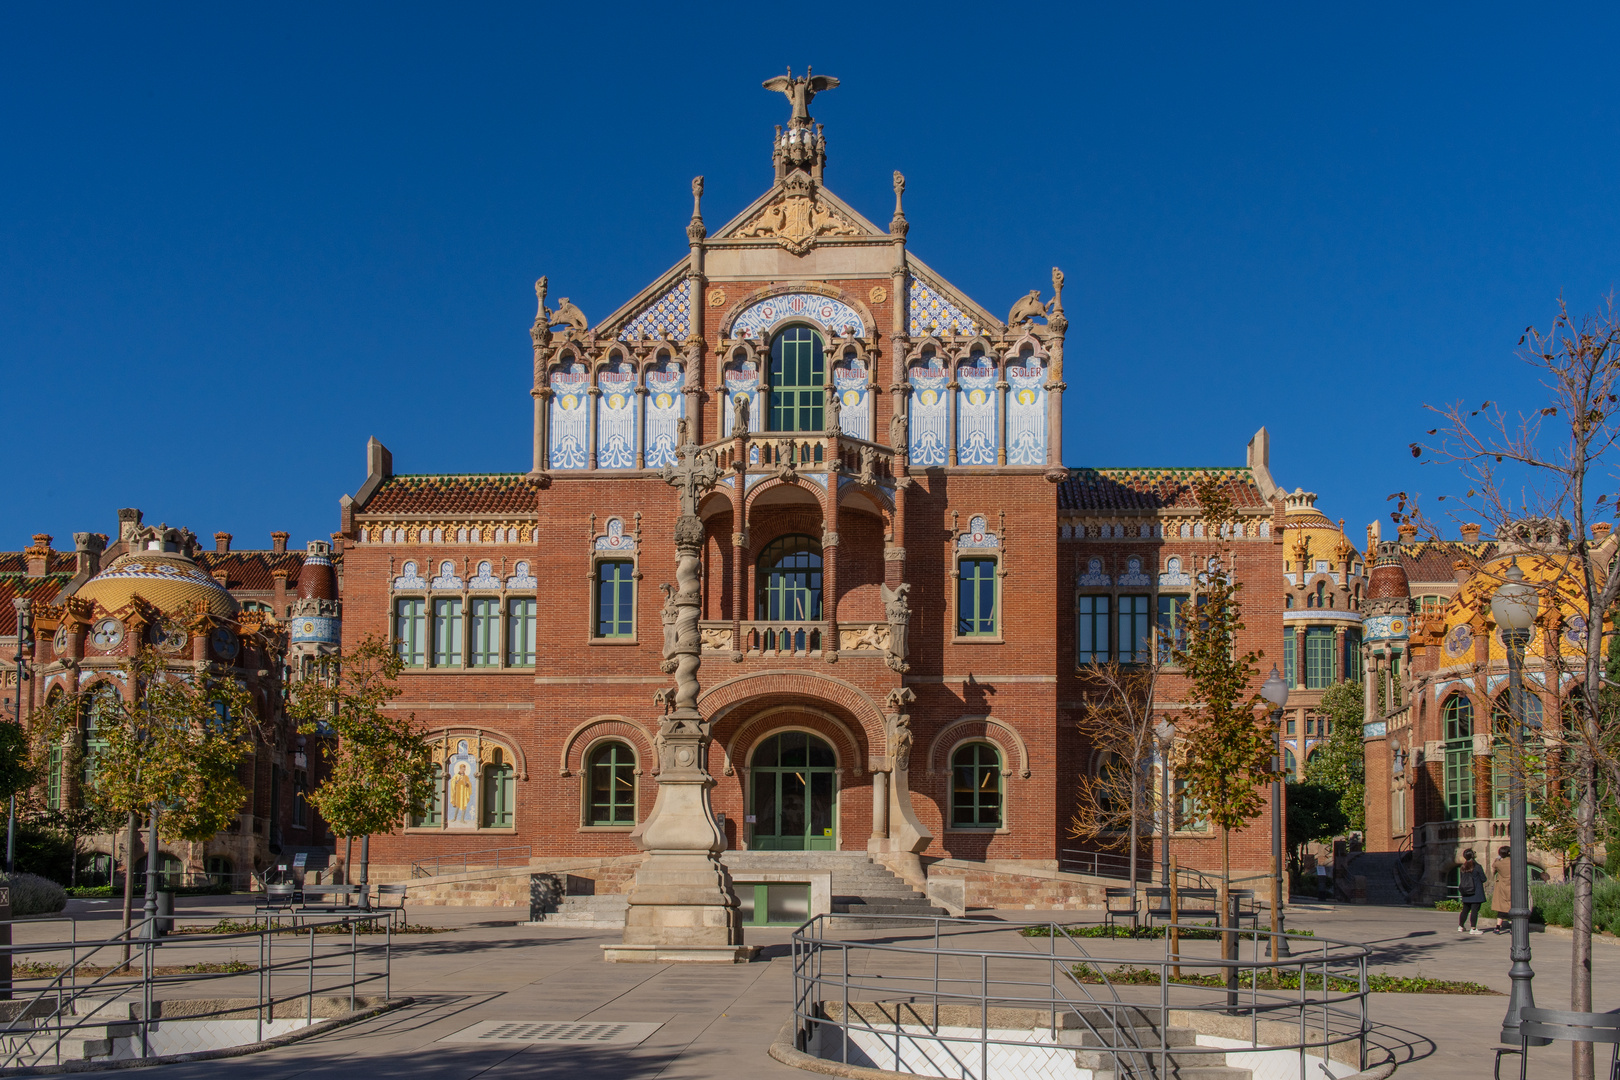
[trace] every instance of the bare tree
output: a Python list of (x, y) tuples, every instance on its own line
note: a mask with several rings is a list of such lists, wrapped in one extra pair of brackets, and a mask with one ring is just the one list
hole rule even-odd
[(1139, 836), (1153, 830), (1157, 810), (1151, 792), (1151, 770), (1156, 741), (1154, 729), (1154, 698), (1159, 668), (1155, 643), (1148, 642), (1150, 661), (1138, 666), (1112, 662), (1088, 665), (1082, 672), (1086, 700), (1076, 725), (1092, 747), (1097, 767), (1079, 777), (1077, 805), (1070, 822), (1069, 836), (1077, 838), (1114, 840), (1121, 832), (1129, 836), (1129, 883), (1134, 898), (1138, 877)]
[[(1561, 299), (1549, 329), (1528, 328), (1519, 343), (1519, 354), (1544, 387), (1541, 403), (1509, 413), (1490, 400), (1471, 410), (1463, 403), (1429, 408), (1440, 417), (1440, 426), (1427, 432), (1433, 442), (1410, 444), (1413, 456), (1460, 467), (1468, 486), (1453, 517), (1488, 522), (1499, 538), (1530, 544), (1534, 565), (1526, 583), (1538, 590), (1544, 646), (1538, 657), (1546, 667), (1546, 688), (1563, 699), (1562, 717), (1549, 724), (1545, 741), (1554, 749), (1550, 760), (1531, 760), (1531, 754), (1507, 764), (1521, 776), (1551, 766), (1572, 787), (1575, 858), (1570, 863), (1574, 895), (1574, 939), (1571, 1004), (1576, 1011), (1591, 1011), (1591, 946), (1593, 867), (1596, 854), (1599, 776), (1606, 776), (1612, 791), (1620, 782), (1620, 702), (1604, 686), (1604, 622), (1620, 598), (1620, 574), (1615, 573), (1616, 536), (1598, 542), (1587, 523), (1620, 503), (1620, 462), (1614, 450), (1620, 435), (1620, 318), (1612, 293), (1600, 312), (1575, 318)], [(1574, 1044), (1574, 1076), (1590, 1080), (1595, 1068), (1591, 1043)], [(1493, 590), (1490, 564), (1475, 568)], [(1439, 534), (1413, 507), (1407, 516)], [(1578, 693), (1563, 693), (1566, 677), (1580, 687)]]

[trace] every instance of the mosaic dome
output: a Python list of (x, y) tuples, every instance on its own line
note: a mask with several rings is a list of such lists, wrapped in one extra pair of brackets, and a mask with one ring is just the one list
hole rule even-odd
[[(1290, 571), (1297, 569), (1291, 564), (1297, 559), (1296, 545), (1303, 537), (1307, 542), (1307, 560), (1312, 566), (1311, 573), (1323, 572), (1338, 573), (1341, 550), (1347, 547), (1346, 538), (1340, 527), (1324, 515), (1315, 505), (1316, 495), (1296, 489), (1294, 493), (1285, 493), (1285, 540), (1283, 555)], [(1360, 555), (1351, 548), (1350, 558), (1353, 563), (1360, 563)]]
[(197, 601), (203, 601), (212, 615), (235, 618), (240, 607), (230, 593), (188, 557), (178, 552), (148, 550), (131, 552), (121, 556), (82, 586), (75, 595), (96, 603), (108, 611), (116, 611), (128, 605), (137, 595), (168, 614), (192, 608)]

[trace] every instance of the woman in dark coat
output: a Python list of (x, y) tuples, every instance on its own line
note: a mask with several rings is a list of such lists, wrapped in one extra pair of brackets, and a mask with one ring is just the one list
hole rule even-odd
[(1462, 905), (1459, 918), (1458, 931), (1478, 935), (1482, 933), (1477, 926), (1479, 911), (1486, 898), (1485, 890), (1486, 872), (1475, 860), (1474, 849), (1465, 849), (1463, 853), (1464, 861), (1459, 869), (1459, 899)]

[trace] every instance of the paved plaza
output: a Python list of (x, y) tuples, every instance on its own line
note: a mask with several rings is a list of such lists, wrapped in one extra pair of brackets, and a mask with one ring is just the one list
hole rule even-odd
[[(298, 1043), (245, 1057), (162, 1067), (164, 1077), (342, 1078), (419, 1077), (446, 1080), (479, 1077), (747, 1078), (806, 1075), (770, 1059), (766, 1051), (790, 1013), (791, 983), (787, 929), (750, 930), (749, 942), (763, 946), (761, 960), (738, 966), (611, 965), (601, 961), (601, 946), (618, 940), (614, 932), (513, 925), (519, 916), (509, 908), (418, 908), (412, 918), (447, 929), (443, 934), (395, 937), (393, 993), (415, 999), (410, 1006)], [(1373, 948), (1372, 971), (1479, 982), (1506, 990), (1508, 936), (1459, 936), (1452, 914), (1402, 908), (1301, 904), (1290, 911), (1290, 926)], [(1371, 999), (1376, 1044), (1397, 1056), (1402, 1076), (1443, 1079), (1487, 1076), (1506, 997), (1377, 994)], [(655, 1032), (635, 1047), (564, 1048), (539, 1044), (472, 1045), (443, 1041), (482, 1021), (609, 1021), (659, 1024)], [(1533, 934), (1538, 1004), (1568, 1008), (1569, 938), (1554, 933)], [(1016, 923), (1045, 920), (1047, 912), (1005, 911), (1008, 931), (974, 935), (986, 947), (1047, 952), (1049, 942), (1017, 935)], [(1620, 1003), (1620, 948), (1602, 940), (1594, 964), (1598, 1008)], [(1553, 1047), (1535, 1054), (1532, 1073), (1538, 1080), (1568, 1076), (1568, 1049)], [(1085, 942), (1094, 954), (1149, 959), (1159, 947), (1155, 942)], [(229, 900), (181, 900), (182, 917), (241, 914), (243, 905)], [(68, 912), (97, 921), (117, 919), (117, 904), (73, 901)], [(1075, 913), (1057, 913), (1066, 921), (1081, 921)]]

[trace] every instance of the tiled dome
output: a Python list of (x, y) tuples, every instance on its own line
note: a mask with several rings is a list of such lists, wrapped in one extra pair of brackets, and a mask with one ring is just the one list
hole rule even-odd
[(198, 600), (205, 601), (208, 612), (233, 619), (239, 612), (238, 602), (216, 581), (187, 556), (178, 552), (147, 550), (125, 553), (78, 589), (77, 596), (95, 602), (107, 611), (116, 611), (128, 605), (137, 595), (166, 612), (173, 613), (189, 608)]

